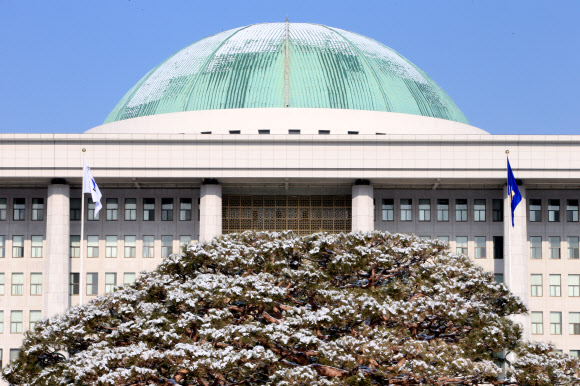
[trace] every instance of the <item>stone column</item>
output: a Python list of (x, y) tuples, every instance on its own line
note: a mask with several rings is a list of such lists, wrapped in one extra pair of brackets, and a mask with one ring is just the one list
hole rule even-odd
[[(529, 306), (528, 292), (529, 288), (527, 229), (527, 208), (525, 187), (518, 184), (522, 199), (515, 210), (514, 219), (514, 227), (512, 227), (511, 212), (511, 204), (510, 199), (507, 194), (507, 185), (504, 189), (504, 279), (505, 283), (512, 293), (520, 297), (527, 306)], [(525, 315), (518, 315), (512, 318), (515, 322), (522, 324), (524, 331), (524, 339), (529, 339), (530, 333), (530, 324), (529, 317)]]
[(46, 226), (46, 253), (44, 275), (44, 317), (62, 313), (70, 307), (69, 292), (70, 266), (69, 248), (70, 230), (70, 188), (65, 180), (54, 179), (48, 187)]
[(365, 232), (374, 230), (374, 204), (373, 200), (374, 194), (373, 187), (368, 180), (357, 180), (352, 188), (352, 231), (363, 231)]
[(200, 190), (200, 242), (208, 241), (217, 236), (222, 235), (222, 187), (217, 180), (211, 179), (205, 179)]

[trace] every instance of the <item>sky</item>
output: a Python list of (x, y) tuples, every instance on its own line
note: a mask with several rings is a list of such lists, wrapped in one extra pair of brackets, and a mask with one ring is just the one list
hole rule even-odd
[(375, 39), (399, 52), (428, 74), (448, 93), (473, 125), (494, 134), (580, 134), (580, 22), (580, 0), (391, 0), (335, 1), (173, 0), (0, 0), (0, 133), (80, 133), (101, 124), (123, 95), (148, 71), (182, 48), (200, 39), (224, 30), (255, 23), (284, 21), (287, 15), (291, 22), (312, 22), (349, 30)]

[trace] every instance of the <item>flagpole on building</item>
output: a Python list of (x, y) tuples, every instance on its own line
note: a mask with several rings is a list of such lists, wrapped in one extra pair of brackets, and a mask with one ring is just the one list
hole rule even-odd
[[(511, 248), (511, 232), (512, 224), (508, 224), (508, 232), (507, 236), (508, 240), (508, 272), (509, 276), (507, 277), (508, 283), (511, 289), (512, 284), (511, 275), (512, 275), (512, 271), (511, 267), (512, 263)], [(511, 205), (512, 197), (510, 193), (509, 195), (510, 190), (509, 185), (509, 180), (508, 182), (508, 186), (506, 190), (506, 192), (509, 198), (510, 209), (511, 211)], [(509, 154), (509, 150), (505, 150), (506, 158), (506, 166), (509, 162), (508, 158)], [(507, 165), (506, 168), (507, 170)]]
[(84, 190), (85, 182), (85, 171), (84, 173), (85, 155), (86, 149), (84, 148), (82, 149), (83, 157), (83, 173), (81, 193), (81, 221), (80, 244), (80, 261), (79, 284), (79, 302), (81, 306), (83, 304), (84, 276), (84, 222), (85, 209), (84, 211), (85, 203), (85, 194)]

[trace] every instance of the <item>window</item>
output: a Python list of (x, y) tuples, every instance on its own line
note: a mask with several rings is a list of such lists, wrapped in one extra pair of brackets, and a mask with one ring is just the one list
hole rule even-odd
[(72, 258), (76, 258), (80, 257), (80, 235), (71, 235), (70, 238), (70, 257)]
[(475, 258), (479, 259), (483, 259), (486, 258), (486, 237), (484, 236), (477, 236), (474, 238), (475, 244)]
[(444, 222), (449, 221), (449, 200), (447, 199), (437, 199), (437, 221), (442, 221)]
[(42, 273), (31, 273), (30, 280), (31, 278), (30, 287), (30, 295), (34, 296), (38, 296), (42, 295)]
[(289, 129), (288, 132), (288, 134), (300, 134), (300, 130), (298, 129)]
[[(0, 333), (4, 333), (4, 312), (2, 309), (0, 312)], [(1, 364), (1, 360), (0, 358), (0, 362)]]
[(550, 274), (549, 276), (550, 296), (553, 297), (560, 297), (561, 295), (561, 275), (559, 274)]
[(183, 235), (179, 237), (179, 242), (180, 246), (187, 245), (189, 245), (191, 242), (192, 237), (188, 235)]
[(6, 220), (7, 212), (7, 203), (6, 198), (0, 198), (0, 221), (4, 221)]
[(192, 199), (190, 198), (181, 198), (180, 201), (180, 215), (179, 220), (182, 221), (191, 221), (192, 205)]
[(571, 236), (567, 238), (568, 250), (568, 258), (573, 259), (578, 259), (579, 257), (579, 237), (573, 236)]
[(555, 259), (560, 259), (560, 237), (556, 236), (551, 236), (550, 235), (549, 240), (550, 258)]
[(33, 198), (32, 201), (32, 221), (43, 221), (44, 219), (44, 199), (42, 198)]
[(155, 217), (155, 199), (153, 198), (144, 198), (143, 201), (143, 221), (154, 221)]
[(578, 200), (567, 200), (567, 221), (570, 222), (577, 222), (579, 221), (578, 210)]
[(113, 292), (114, 288), (117, 284), (117, 274), (115, 273), (105, 273), (105, 293), (109, 293)]
[(143, 236), (143, 257), (146, 258), (153, 258), (154, 256), (154, 236)]
[(465, 199), (456, 199), (456, 204), (455, 208), (456, 214), (456, 221), (459, 222), (466, 222), (467, 220), (467, 200)]
[(400, 201), (400, 205), (401, 221), (412, 221), (412, 199), (401, 199)]
[(550, 334), (555, 335), (561, 335), (562, 316), (561, 312), (550, 312)]
[(258, 133), (261, 134), (270, 134), (270, 130), (264, 129), (262, 130), (258, 130)]
[(493, 247), (494, 259), (503, 259), (504, 257), (504, 247), (503, 236), (493, 236)]
[(10, 349), (10, 356), (9, 360), (12, 361), (17, 360), (19, 358), (20, 350), (18, 349)]
[(579, 358), (580, 356), (580, 350), (570, 350), (569, 355), (574, 358)]
[(468, 251), (468, 238), (465, 236), (457, 236), (456, 239), (456, 253), (459, 254), (466, 255), (467, 257)]
[(70, 273), (69, 290), (70, 295), (79, 295), (80, 283), (80, 274), (78, 273)]
[(229, 133), (232, 134), (241, 134), (241, 131), (239, 130), (230, 130)]
[(5, 293), (5, 273), (0, 273), (0, 295), (4, 295)]
[(11, 294), (17, 296), (23, 295), (24, 274), (22, 273), (12, 273), (12, 283)]
[(532, 332), (533, 335), (539, 335), (543, 334), (543, 312), (531, 312), (531, 316)]
[(504, 206), (503, 200), (499, 199), (493, 199), (492, 202), (492, 221), (495, 222), (503, 222), (504, 213), (503, 212), (503, 204)]
[(106, 220), (109, 221), (114, 221), (118, 220), (118, 199), (116, 198), (110, 198), (106, 199)]
[(98, 258), (99, 256), (99, 236), (97, 235), (89, 235), (87, 237), (88, 251), (87, 256), (90, 258)]
[(25, 199), (23, 198), (14, 198), (13, 201), (13, 220), (16, 221), (24, 221), (25, 219)]
[(580, 312), (570, 312), (569, 315), (569, 334), (574, 335), (579, 335), (580, 333)]
[(551, 222), (559, 222), (560, 220), (560, 200), (558, 199), (552, 199), (548, 200), (548, 221)]
[(168, 235), (170, 236), (163, 236), (161, 237), (162, 245), (162, 252), (161, 256), (164, 258), (169, 256), (173, 251), (173, 240), (172, 236)]
[(573, 297), (579, 297), (580, 295), (580, 275), (576, 274), (572, 274), (568, 275), (568, 296)]
[(385, 221), (394, 221), (394, 200), (392, 199), (383, 199), (382, 202), (382, 220)]
[(504, 275), (499, 273), (495, 273), (497, 274), (494, 274), (494, 279), (496, 282), (497, 283), (504, 283)]
[(475, 199), (474, 202), (474, 221), (477, 222), (485, 222), (486, 220), (486, 200), (484, 199)]
[(116, 258), (117, 256), (117, 245), (118, 237), (115, 235), (108, 235), (110, 236), (106, 236), (106, 253), (105, 257), (110, 258)]
[(86, 294), (89, 295), (97, 295), (98, 293), (98, 273), (87, 273), (86, 288)]
[(34, 258), (41, 258), (42, 256), (43, 242), (43, 236), (31, 236), (31, 256)]
[(330, 130), (318, 130), (318, 134), (321, 135), (326, 135), (330, 134)]
[(437, 236), (437, 239), (442, 241), (448, 244), (449, 244), (449, 236)]
[(126, 272), (125, 274), (124, 272), (123, 281), (125, 287), (134, 283), (136, 279), (136, 274), (132, 272)]
[(6, 240), (5, 236), (1, 235), (0, 236), (0, 258), (4, 258), (6, 256), (5, 253), (5, 246)]
[(541, 237), (537, 236), (531, 236), (530, 239), (530, 257), (533, 259), (541, 259), (542, 257), (542, 241)]
[(543, 285), (542, 280), (543, 282), (542, 274), (531, 274), (530, 280), (531, 286), (531, 297), (542, 297), (543, 295)]
[(89, 198), (88, 205), (88, 220), (91, 221), (97, 221), (99, 220), (99, 216), (98, 211), (96, 214), (95, 212), (95, 208), (96, 204), (93, 202), (91, 198)]
[(71, 198), (70, 201), (70, 221), (80, 221), (81, 219), (81, 199), (79, 198)]
[(125, 201), (125, 213), (124, 217), (125, 221), (136, 221), (137, 211), (137, 199), (135, 198), (126, 198)]
[(419, 221), (431, 221), (431, 209), (430, 200), (428, 199), (419, 199)]
[(161, 209), (161, 220), (164, 221), (173, 221), (173, 198), (162, 198)]
[(12, 311), (11, 312), (11, 333), (22, 333), (23, 323), (23, 311), (18, 310), (14, 310)]
[(20, 236), (20, 235), (16, 236), (15, 234), (12, 239), (12, 257), (15, 258), (20, 258), (24, 257), (24, 236)]
[(42, 319), (40, 310), (31, 310), (29, 316), (29, 328), (30, 330), (34, 330), (35, 327), (38, 322)]
[(541, 216), (542, 218), (541, 207), (541, 199), (532, 199), (530, 200), (529, 209), (529, 221), (532, 222), (540, 222), (542, 221)]
[(130, 236), (130, 235), (124, 237), (124, 257), (127, 258), (132, 258), (136, 257), (136, 236)]

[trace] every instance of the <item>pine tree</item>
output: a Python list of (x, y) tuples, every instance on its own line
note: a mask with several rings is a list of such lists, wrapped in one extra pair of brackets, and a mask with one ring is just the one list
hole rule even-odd
[[(143, 274), (135, 283), (38, 323), (34, 331), (26, 333), (20, 357), (3, 368), (4, 379), (13, 384), (48, 385), (70, 384), (87, 385), (324, 385), (507, 384), (546, 385), (578, 383), (578, 362), (547, 345), (521, 342), (521, 328), (509, 319), (510, 315), (527, 312), (523, 302), (466, 257), (452, 254), (440, 240), (425, 241), (413, 236), (375, 232), (333, 235), (320, 233), (298, 238), (292, 233), (247, 232), (219, 237), (210, 242), (189, 246), (180, 254), (165, 259), (155, 271)], [(511, 351), (518, 356), (505, 378), (499, 365), (503, 356)]]

